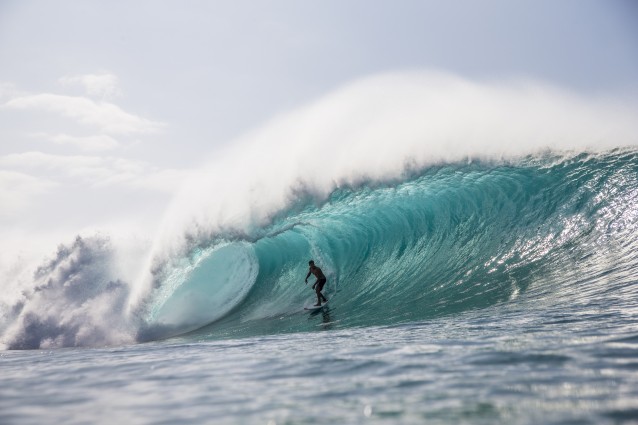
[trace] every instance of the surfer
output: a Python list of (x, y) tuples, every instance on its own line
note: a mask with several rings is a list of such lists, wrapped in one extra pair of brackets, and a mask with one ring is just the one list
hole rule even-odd
[(327, 302), (328, 301), (321, 292), (327, 280), (321, 269), (319, 267), (315, 266), (314, 261), (310, 260), (309, 263), (309, 270), (305, 280), (306, 284), (309, 276), (313, 273), (317, 279), (312, 288), (316, 291), (317, 297), (317, 304), (314, 306), (321, 306), (322, 301)]

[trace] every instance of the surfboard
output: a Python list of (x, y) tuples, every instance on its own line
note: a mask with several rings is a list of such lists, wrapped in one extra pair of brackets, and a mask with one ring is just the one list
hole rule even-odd
[(306, 310), (318, 310), (322, 308), (327, 305), (328, 301), (325, 302), (321, 304), (323, 305), (319, 306), (315, 306), (314, 304), (311, 304), (304, 306), (305, 311)]

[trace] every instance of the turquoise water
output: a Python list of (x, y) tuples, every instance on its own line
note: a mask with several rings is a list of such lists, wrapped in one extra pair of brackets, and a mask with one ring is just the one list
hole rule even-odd
[[(615, 150), (604, 154), (538, 155), (510, 161), (448, 163), (408, 172), (401, 180), (342, 186), (323, 201), (302, 193), (267, 223), (242, 234), (221, 232), (208, 238), (195, 238), (181, 258), (153, 266), (153, 290), (130, 321), (109, 320), (84, 329), (80, 318), (119, 317), (128, 294), (128, 283), (107, 274), (108, 243), (78, 239), (35, 273), (41, 284), (25, 302), (6, 308), (3, 341), (9, 350), (0, 352), (0, 423), (238, 423), (512, 423), (609, 424), (638, 422), (638, 154), (633, 150)], [(304, 281), (308, 260), (313, 258), (329, 277), (325, 292), (330, 304), (318, 313), (302, 310), (314, 295)], [(93, 302), (110, 312), (107, 316), (82, 315)], [(113, 343), (115, 331), (135, 335), (131, 343)], [(53, 315), (55, 303), (64, 306), (64, 314)]]
[[(149, 318), (150, 327), (159, 322), (189, 329), (191, 318), (215, 311), (210, 301), (203, 305), (201, 314), (193, 300), (212, 297), (225, 306), (212, 325), (197, 332), (210, 338), (248, 336), (272, 333), (310, 331), (314, 329), (297, 318), (302, 306), (312, 300), (312, 291), (302, 283), (310, 258), (320, 265), (329, 280), (324, 291), (334, 301), (329, 308), (340, 313), (338, 319), (330, 320), (335, 328), (387, 325), (454, 315), (505, 303), (517, 303), (518, 296), (536, 294), (538, 301), (547, 295), (557, 302), (574, 302), (585, 294), (591, 296), (634, 283), (638, 269), (638, 235), (638, 154), (632, 151), (600, 155), (529, 157), (513, 163), (479, 163), (448, 164), (429, 168), (400, 182), (335, 190), (326, 202), (319, 204), (303, 199), (273, 219), (273, 223), (235, 241), (230, 237), (193, 248), (190, 261), (180, 269), (180, 294), (154, 304)], [(156, 278), (159, 288), (174, 280), (175, 267), (171, 264), (170, 273), (158, 272)], [(219, 288), (225, 285), (246, 296), (227, 295)], [(156, 306), (167, 312), (183, 311), (183, 318), (163, 315)], [(228, 268), (210, 267), (222, 257)], [(253, 278), (246, 278), (249, 269), (259, 270)]]
[[(65, 349), (49, 351), (5, 352), (1, 354), (0, 423), (144, 423), (331, 424), (335, 423), (470, 424), (604, 424), (635, 423), (638, 418), (638, 336), (634, 300), (622, 302), (600, 299), (587, 305), (538, 306), (534, 300), (522, 300), (517, 307), (502, 305), (456, 316), (383, 327), (366, 327), (334, 330), (322, 314), (297, 316), (312, 332), (214, 340), (186, 337), (176, 340), (107, 349)], [(348, 313), (337, 308), (329, 315), (335, 320)]]

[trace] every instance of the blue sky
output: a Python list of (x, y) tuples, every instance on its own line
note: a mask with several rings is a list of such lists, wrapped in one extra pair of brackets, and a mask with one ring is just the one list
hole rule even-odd
[(434, 70), (485, 84), (530, 79), (582, 96), (599, 96), (635, 103), (638, 91), (638, 6), (631, 0), (497, 1), (185, 1), (62, 1), (0, 0), (0, 136), (0, 228), (17, 240), (33, 232), (44, 233), (54, 227), (62, 234), (97, 228), (105, 223), (154, 222), (179, 187), (190, 170), (221, 153), (233, 141), (273, 120), (365, 77), (393, 72)]

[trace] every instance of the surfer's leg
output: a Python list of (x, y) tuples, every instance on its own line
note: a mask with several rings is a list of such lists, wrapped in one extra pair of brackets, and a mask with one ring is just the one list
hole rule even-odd
[(323, 302), (327, 302), (327, 300), (323, 294), (321, 292), (326, 282), (326, 279), (323, 279), (318, 283), (317, 288), (318, 289), (317, 291), (318, 295), (320, 295)]
[(322, 298), (324, 302), (327, 301), (321, 292), (322, 289), (325, 282), (325, 280), (320, 280), (315, 284), (315, 288), (317, 296), (317, 304), (314, 305), (317, 306), (321, 306), (322, 302)]

